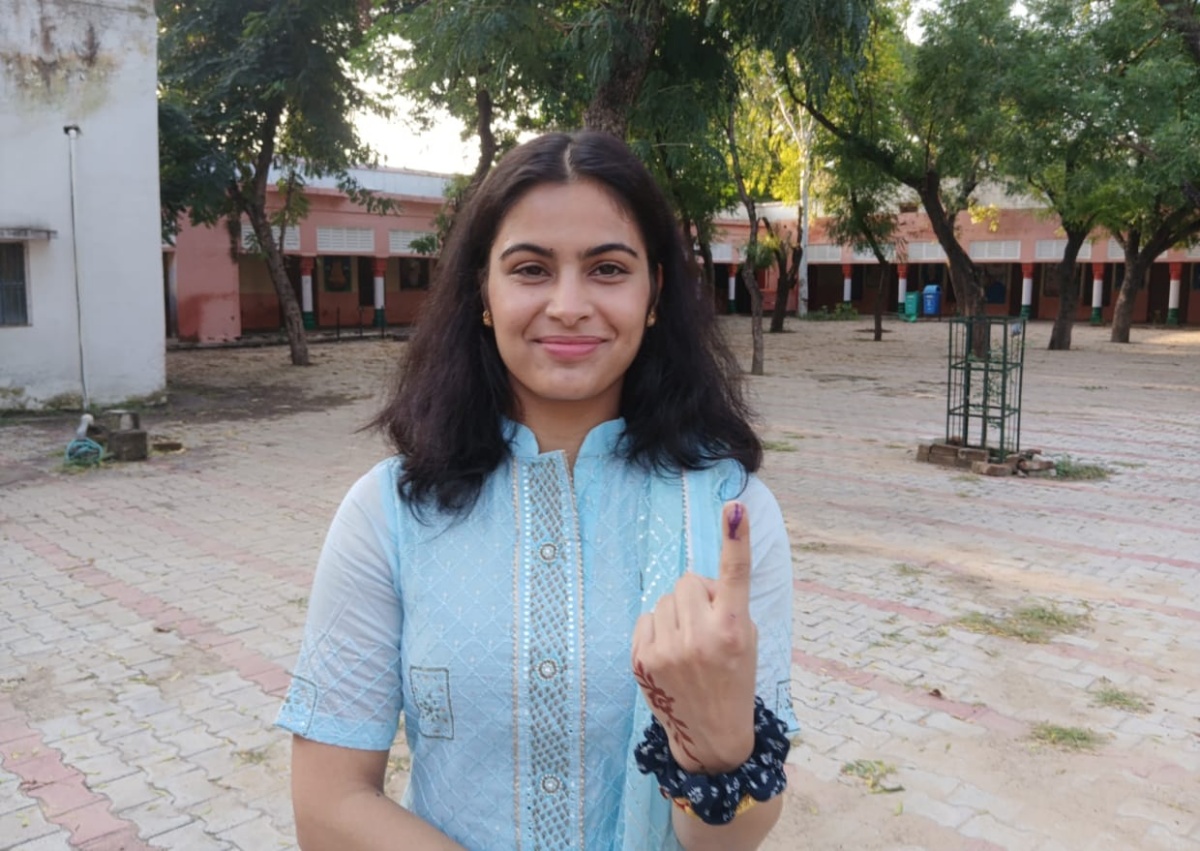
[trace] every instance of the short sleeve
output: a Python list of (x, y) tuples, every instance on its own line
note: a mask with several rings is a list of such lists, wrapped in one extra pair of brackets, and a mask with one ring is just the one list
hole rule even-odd
[(287, 696), (276, 720), (276, 725), (317, 742), (364, 750), (389, 750), (395, 737), (403, 700), (400, 658), (401, 649), (402, 609), (398, 584), (397, 461), (382, 462), (350, 489), (335, 515), (320, 554), (308, 606), (304, 636)]
[(790, 693), (793, 625), (793, 571), (790, 544), (781, 510), (773, 494), (757, 476), (750, 476), (739, 498), (745, 505), (751, 521), (751, 541), (752, 563), (750, 608), (752, 618), (758, 629), (758, 664), (756, 690), (759, 697), (787, 726), (790, 733), (798, 732), (799, 725), (794, 713)]

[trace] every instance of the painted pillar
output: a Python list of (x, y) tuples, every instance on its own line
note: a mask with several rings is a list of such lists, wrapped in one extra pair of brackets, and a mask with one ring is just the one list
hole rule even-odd
[(1093, 277), (1092, 302), (1092, 312), (1090, 322), (1093, 325), (1101, 325), (1103, 321), (1102, 316), (1103, 294), (1103, 281), (1105, 264), (1101, 263), (1092, 263)]
[(381, 328), (386, 326), (385, 309), (385, 279), (388, 259), (376, 257), (373, 264), (374, 280), (374, 325)]
[(1022, 290), (1020, 315), (1023, 319), (1031, 317), (1032, 307), (1033, 283), (1034, 267), (1034, 263), (1022, 263)]
[(897, 313), (901, 315), (905, 315), (906, 309), (907, 279), (908, 269), (907, 264), (897, 264), (898, 282), (898, 290)]
[(843, 284), (843, 302), (848, 303), (852, 302), (852, 274), (853, 270), (851, 264), (842, 264)]
[(312, 330), (316, 328), (316, 322), (313, 307), (313, 274), (315, 263), (315, 258), (310, 256), (303, 256), (300, 258), (302, 315), (304, 329)]
[(728, 314), (732, 315), (737, 313), (736, 304), (736, 291), (738, 268), (737, 264), (731, 264), (728, 280), (727, 289)]
[(1182, 275), (1182, 262), (1174, 262), (1169, 264), (1169, 271), (1170, 283), (1167, 320), (1167, 325), (1179, 325), (1179, 312), (1180, 290)]

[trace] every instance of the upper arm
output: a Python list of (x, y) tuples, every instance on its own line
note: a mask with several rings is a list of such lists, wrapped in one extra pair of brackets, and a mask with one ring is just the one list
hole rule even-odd
[(361, 750), (326, 744), (294, 735), (292, 751), (292, 782), (293, 798), (297, 812), (314, 812), (323, 804), (349, 793), (366, 789), (383, 791), (389, 751)]

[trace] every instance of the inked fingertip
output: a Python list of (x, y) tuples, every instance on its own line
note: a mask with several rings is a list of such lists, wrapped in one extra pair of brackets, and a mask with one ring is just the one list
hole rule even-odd
[(728, 537), (732, 540), (738, 540), (738, 534), (739, 528), (744, 518), (744, 508), (740, 502), (735, 502), (729, 516), (728, 525)]

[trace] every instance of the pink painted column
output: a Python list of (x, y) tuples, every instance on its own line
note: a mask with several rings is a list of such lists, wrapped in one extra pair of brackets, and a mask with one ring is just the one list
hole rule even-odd
[(897, 314), (901, 315), (906, 315), (906, 303), (908, 272), (908, 267), (906, 263), (897, 264), (898, 284)]
[(1171, 262), (1169, 266), (1169, 296), (1167, 320), (1167, 325), (1179, 325), (1179, 313), (1180, 293), (1182, 274), (1182, 262)]
[(374, 306), (374, 321), (376, 326), (381, 328), (386, 325), (385, 310), (385, 281), (388, 259), (384, 257), (376, 257), (373, 262)]
[(843, 302), (848, 303), (852, 302), (852, 276), (853, 268), (851, 264), (842, 264), (843, 284)]
[(1105, 268), (1105, 263), (1092, 263), (1093, 277), (1092, 302), (1092, 311), (1090, 320), (1090, 324), (1095, 325), (1101, 325), (1103, 321), (1102, 317), (1103, 297), (1103, 283)]
[(315, 265), (315, 258), (311, 256), (302, 256), (300, 259), (302, 314), (304, 329), (311, 330), (316, 329), (316, 324), (313, 306), (313, 273)]
[(1033, 280), (1034, 272), (1034, 263), (1022, 263), (1022, 290), (1020, 316), (1023, 318), (1030, 318), (1032, 311)]

